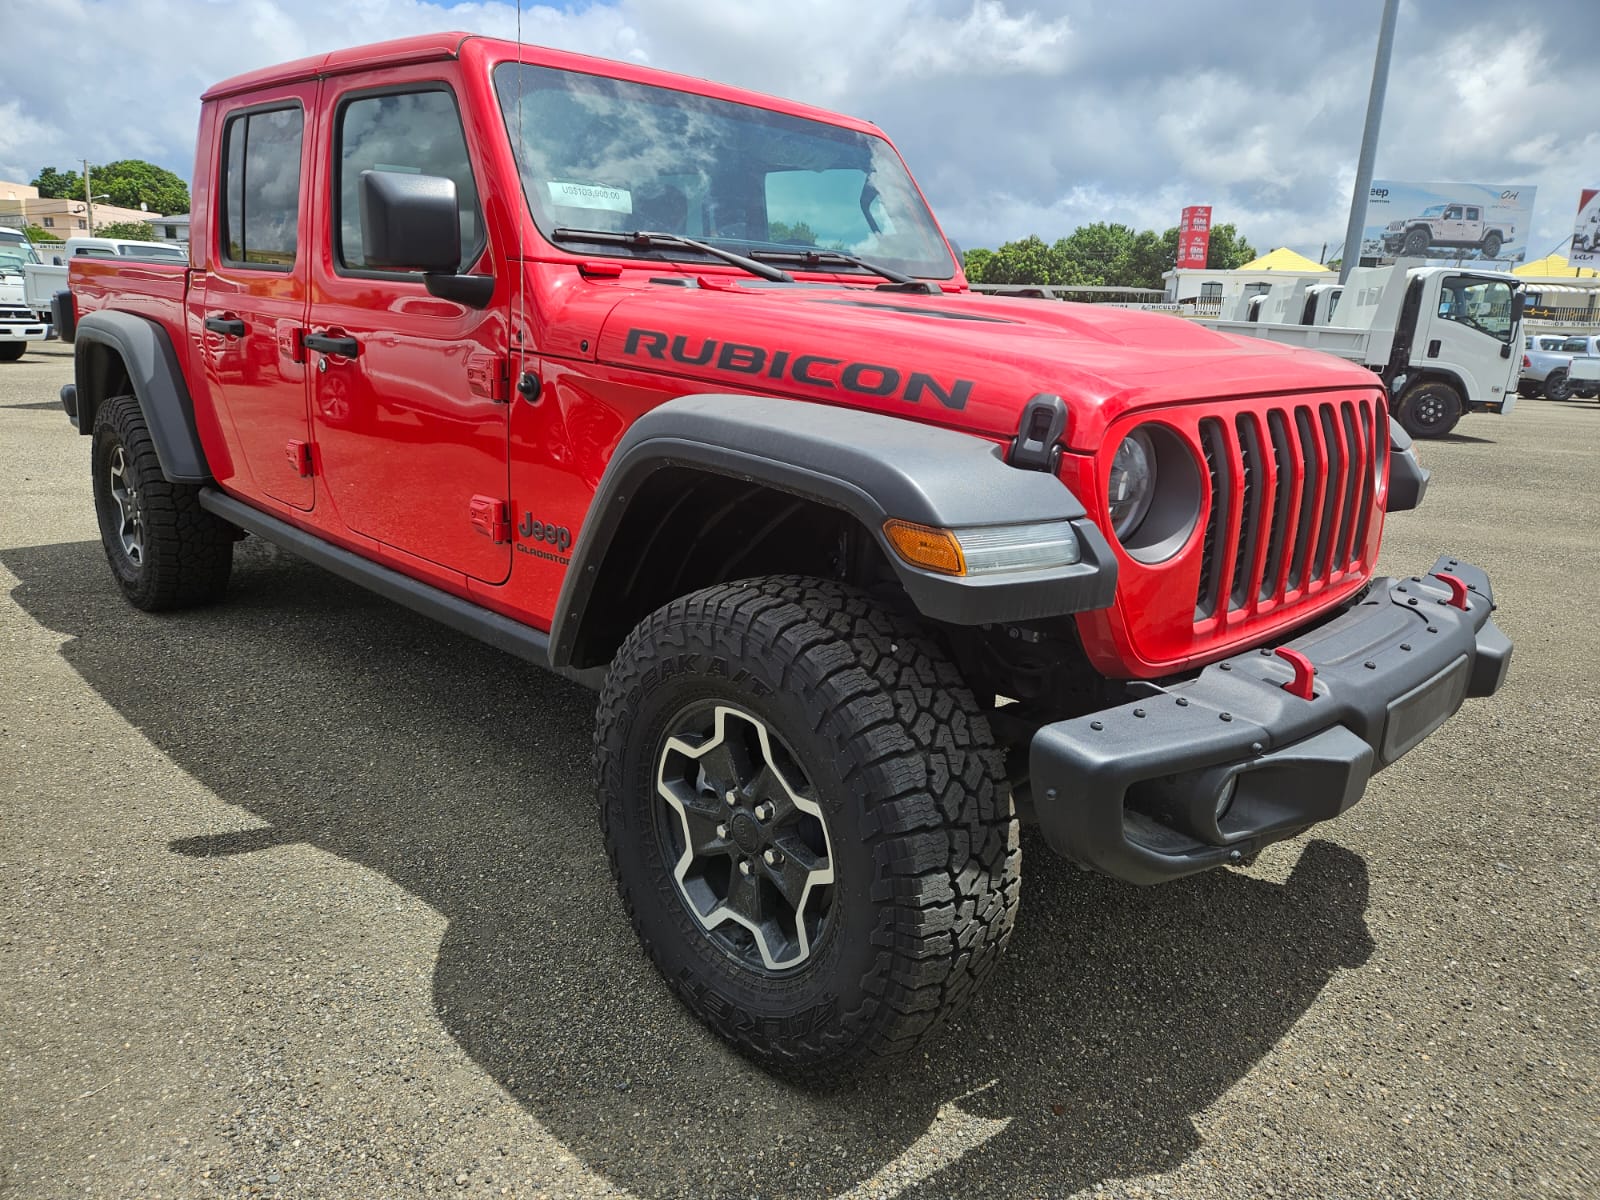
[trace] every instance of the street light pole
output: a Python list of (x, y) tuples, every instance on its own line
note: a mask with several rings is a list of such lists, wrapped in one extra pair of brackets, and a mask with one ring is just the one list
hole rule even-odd
[(92, 237), (95, 233), (93, 206), (93, 195), (91, 183), (90, 165), (87, 159), (83, 159), (83, 175), (87, 212), (88, 235)]
[(1381, 122), (1398, 8), (1398, 0), (1385, 0), (1365, 123), (1340, 270), (1340, 283), (1346, 282), (1352, 269), (1359, 263), (1361, 245), (1367, 210), (1378, 135)]

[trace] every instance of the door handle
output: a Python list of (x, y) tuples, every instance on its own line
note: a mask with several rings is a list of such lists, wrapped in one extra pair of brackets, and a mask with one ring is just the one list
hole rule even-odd
[(244, 321), (240, 319), (217, 316), (207, 316), (204, 320), (204, 326), (207, 331), (234, 337), (242, 337), (247, 331), (247, 327)]
[(307, 334), (302, 339), (303, 345), (308, 349), (321, 354), (341, 356), (347, 358), (355, 358), (359, 355), (360, 345), (356, 338), (349, 336), (334, 336), (323, 334)]

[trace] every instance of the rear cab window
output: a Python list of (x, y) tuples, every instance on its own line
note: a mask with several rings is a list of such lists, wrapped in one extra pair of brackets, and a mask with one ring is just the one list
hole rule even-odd
[(232, 266), (281, 271), (292, 270), (298, 250), (300, 178), (304, 115), (298, 103), (284, 106), (243, 112), (231, 117), (225, 126), (221, 169), (223, 201), (219, 235), (221, 258)]

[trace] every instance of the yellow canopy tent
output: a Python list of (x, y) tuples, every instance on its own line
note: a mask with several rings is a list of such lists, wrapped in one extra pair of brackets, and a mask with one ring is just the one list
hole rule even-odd
[(1241, 271), (1261, 271), (1324, 272), (1329, 269), (1285, 247), (1279, 247), (1237, 269)]

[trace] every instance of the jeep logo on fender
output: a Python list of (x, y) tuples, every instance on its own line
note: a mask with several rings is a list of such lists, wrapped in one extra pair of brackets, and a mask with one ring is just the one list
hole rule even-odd
[(971, 381), (957, 379), (948, 385), (923, 372), (904, 373), (890, 366), (858, 362), (814, 354), (801, 354), (705, 338), (692, 345), (689, 337), (635, 327), (627, 332), (623, 353), (699, 366), (713, 365), (719, 370), (775, 379), (788, 378), (796, 383), (872, 396), (896, 396), (910, 403), (918, 403), (927, 395), (951, 410), (964, 409), (974, 385)]

